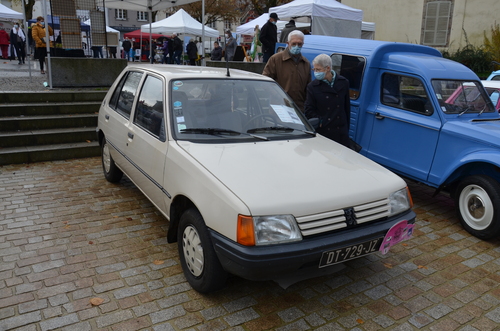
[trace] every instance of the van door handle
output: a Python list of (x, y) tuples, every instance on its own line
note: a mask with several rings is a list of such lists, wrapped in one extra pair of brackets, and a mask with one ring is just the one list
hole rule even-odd
[(132, 139), (134, 138), (134, 134), (130, 132), (128, 132), (128, 136), (131, 140)]
[(378, 112), (375, 113), (375, 118), (381, 120), (385, 118), (385, 117)]
[(107, 113), (105, 116), (106, 121), (107, 119), (108, 121), (110, 117)]

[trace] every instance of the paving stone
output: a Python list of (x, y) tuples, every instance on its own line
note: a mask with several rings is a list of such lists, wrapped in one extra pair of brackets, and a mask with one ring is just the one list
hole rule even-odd
[(79, 321), (77, 314), (73, 313), (65, 316), (49, 319), (45, 321), (40, 322), (40, 327), (42, 331), (51, 330), (52, 330), (80, 322)]
[(259, 317), (259, 315), (255, 310), (251, 308), (247, 308), (247, 309), (242, 310), (224, 317), (224, 319), (230, 326), (234, 326), (239, 325)]

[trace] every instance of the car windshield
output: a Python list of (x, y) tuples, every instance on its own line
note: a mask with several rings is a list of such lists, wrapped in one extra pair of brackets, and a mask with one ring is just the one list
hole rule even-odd
[(486, 112), (494, 112), (495, 110), (489, 98), (482, 85), (479, 81), (438, 80), (433, 80), (432, 84), (441, 108), (444, 113), (461, 115), (467, 113), (473, 113), (480, 114)]
[(244, 140), (253, 139), (268, 140), (302, 138), (306, 136), (312, 136), (314, 130), (291, 100), (275, 82), (256, 80), (229, 79), (196, 79), (176, 80), (171, 82), (170, 91), (170, 110), (172, 118), (174, 137), (179, 140), (211, 140), (222, 141), (226, 139), (237, 140)]

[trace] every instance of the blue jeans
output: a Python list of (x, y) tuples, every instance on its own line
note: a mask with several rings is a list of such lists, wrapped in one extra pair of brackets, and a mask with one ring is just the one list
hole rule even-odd
[(182, 53), (182, 50), (177, 50), (179, 51), (174, 51), (174, 56), (173, 56), (176, 63), (176, 64), (180, 64), (181, 62), (180, 58)]

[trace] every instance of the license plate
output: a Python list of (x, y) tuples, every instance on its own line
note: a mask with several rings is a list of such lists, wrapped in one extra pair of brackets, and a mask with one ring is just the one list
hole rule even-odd
[(320, 268), (353, 259), (378, 251), (380, 247), (383, 237), (381, 237), (376, 239), (362, 243), (346, 247), (339, 249), (328, 251), (323, 252), (320, 262), (319, 267)]

